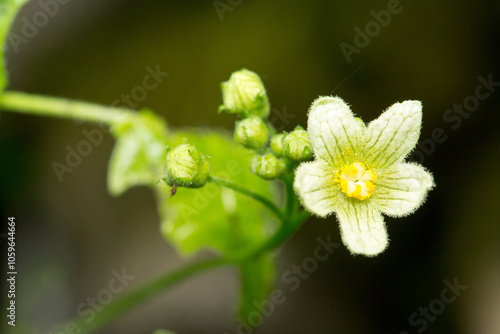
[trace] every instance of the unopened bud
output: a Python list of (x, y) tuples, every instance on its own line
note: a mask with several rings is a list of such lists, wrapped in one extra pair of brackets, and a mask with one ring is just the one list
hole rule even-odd
[(236, 123), (234, 135), (235, 141), (244, 146), (248, 148), (255, 149), (259, 149), (265, 146), (268, 140), (269, 132), (266, 125), (262, 119), (256, 116), (253, 116), (242, 120)]
[(165, 171), (165, 181), (171, 186), (180, 186), (192, 188), (197, 188), (203, 186), (205, 183), (211, 170), (210, 165), (206, 157), (201, 153), (191, 144), (184, 143), (178, 146), (168, 152), (166, 160)]
[(284, 156), (283, 155), (283, 140), (285, 136), (285, 134), (281, 133), (280, 134), (276, 134), (271, 137), (270, 142), (270, 147), (273, 153), (278, 157)]
[(295, 130), (286, 135), (284, 139), (283, 138), (284, 155), (294, 161), (298, 162), (310, 160), (312, 156), (312, 152), (307, 132), (301, 127), (297, 126)]
[(269, 115), (270, 107), (265, 88), (259, 76), (254, 72), (244, 69), (238, 70), (240, 71), (233, 72), (228, 81), (222, 83), (221, 85), (223, 100), (223, 104), (219, 108), (219, 112), (223, 111), (240, 114), (242, 117), (257, 116), (265, 118)]
[(267, 180), (275, 179), (279, 176), (281, 172), (281, 168), (282, 164), (276, 156), (271, 153), (268, 153), (264, 155), (257, 155), (252, 158), (250, 166), (252, 173), (253, 173)]

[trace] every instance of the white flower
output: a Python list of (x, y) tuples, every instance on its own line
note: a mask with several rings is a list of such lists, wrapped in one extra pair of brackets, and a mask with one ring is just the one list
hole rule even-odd
[(309, 111), (308, 126), (307, 130), (316, 161), (302, 163), (296, 170), (294, 185), (295, 190), (307, 210), (323, 218), (334, 212), (340, 223), (342, 240), (351, 252), (371, 256), (377, 255), (387, 247), (388, 239), (384, 221), (381, 213), (395, 217), (405, 216), (415, 211), (424, 201), (428, 191), (434, 186), (433, 176), (420, 165), (403, 161), (415, 146), (419, 138), (422, 118), (422, 104), (418, 101), (406, 101), (392, 105), (377, 119), (365, 126), (361, 119), (355, 118), (348, 105), (340, 97), (320, 97), (314, 101)]

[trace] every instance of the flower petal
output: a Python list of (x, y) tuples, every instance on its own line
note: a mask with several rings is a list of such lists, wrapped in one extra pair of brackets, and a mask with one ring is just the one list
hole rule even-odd
[(309, 211), (321, 217), (325, 217), (334, 211), (338, 202), (342, 195), (334, 181), (334, 174), (330, 169), (327, 163), (315, 161), (314, 162), (302, 163), (296, 170), (295, 175), (294, 188), (300, 199), (304, 207)]
[(404, 102), (395, 104), (390, 107), (377, 119), (368, 124), (366, 134), (367, 142), (365, 147), (367, 162), (374, 167), (382, 168), (386, 168), (398, 162), (402, 162), (415, 146), (418, 140), (420, 133), (422, 118), (422, 106), (420, 101), (405, 101)]
[(423, 203), (428, 192), (434, 185), (432, 174), (425, 170), (421, 165), (408, 163), (402, 163), (392, 168), (377, 179), (375, 192), (373, 200), (375, 205), (385, 214), (398, 217), (407, 215), (415, 211)]
[(374, 256), (382, 252), (387, 247), (388, 239), (386, 230), (382, 215), (378, 211), (375, 207), (364, 201), (354, 200), (348, 200), (346, 204), (339, 207), (336, 212), (340, 225), (342, 240), (349, 250), (354, 254), (362, 254), (368, 256)]
[(350, 161), (349, 157), (355, 154), (358, 149), (362, 133), (362, 129), (359, 123), (355, 119), (348, 105), (340, 97), (320, 97), (314, 101), (309, 110), (308, 125), (308, 135), (316, 157), (331, 163), (333, 167), (338, 168), (346, 164)]

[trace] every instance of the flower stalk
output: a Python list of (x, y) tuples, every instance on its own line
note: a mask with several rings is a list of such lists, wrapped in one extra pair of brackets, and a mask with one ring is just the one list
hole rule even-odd
[(52, 117), (73, 119), (109, 125), (116, 124), (138, 117), (136, 112), (129, 109), (105, 106), (96, 104), (62, 98), (50, 97), (19, 92), (11, 91), (5, 91), (0, 96), (0, 109), (8, 111), (35, 115)]

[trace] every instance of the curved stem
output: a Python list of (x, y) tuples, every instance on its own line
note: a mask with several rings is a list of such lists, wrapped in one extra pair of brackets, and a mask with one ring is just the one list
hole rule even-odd
[(122, 122), (126, 119), (139, 116), (135, 111), (123, 108), (109, 107), (85, 102), (77, 101), (61, 98), (50, 97), (12, 91), (6, 91), (0, 97), (0, 108), (7, 111), (54, 117), (75, 119), (98, 123), (102, 123), (110, 125)]
[[(185, 279), (197, 273), (214, 268), (231, 264), (229, 260), (217, 258), (200, 261), (164, 275), (140, 287), (121, 298), (113, 301), (99, 312), (95, 313), (95, 317), (90, 321), (86, 318), (79, 318), (73, 326), (79, 329), (81, 334), (90, 333), (100, 328), (111, 321), (115, 318), (131, 309), (135, 306), (158, 293), (163, 291)], [(59, 331), (55, 331), (56, 333), (65, 332), (66, 323)]]
[(252, 257), (256, 257), (264, 252), (272, 250), (278, 246), (288, 238), (300, 227), (302, 223), (310, 217), (310, 213), (303, 211), (297, 218), (290, 221), (280, 227), (277, 232), (249, 256), (248, 258)]
[(270, 250), (278, 246), (295, 232), (302, 223), (310, 217), (310, 213), (305, 211), (301, 212), (298, 212), (299, 207), (294, 193), (293, 184), (293, 176), (284, 177), (283, 181), (285, 185), (285, 192), (286, 198), (285, 211), (281, 226), (279, 228), (276, 232), (255, 251), (253, 256), (257, 256), (262, 253)]
[(260, 202), (264, 205), (273, 213), (282, 220), (283, 218), (283, 213), (272, 201), (267, 198), (244, 187), (236, 184), (228, 180), (212, 176), (208, 176), (208, 181), (221, 186), (231, 189)]

